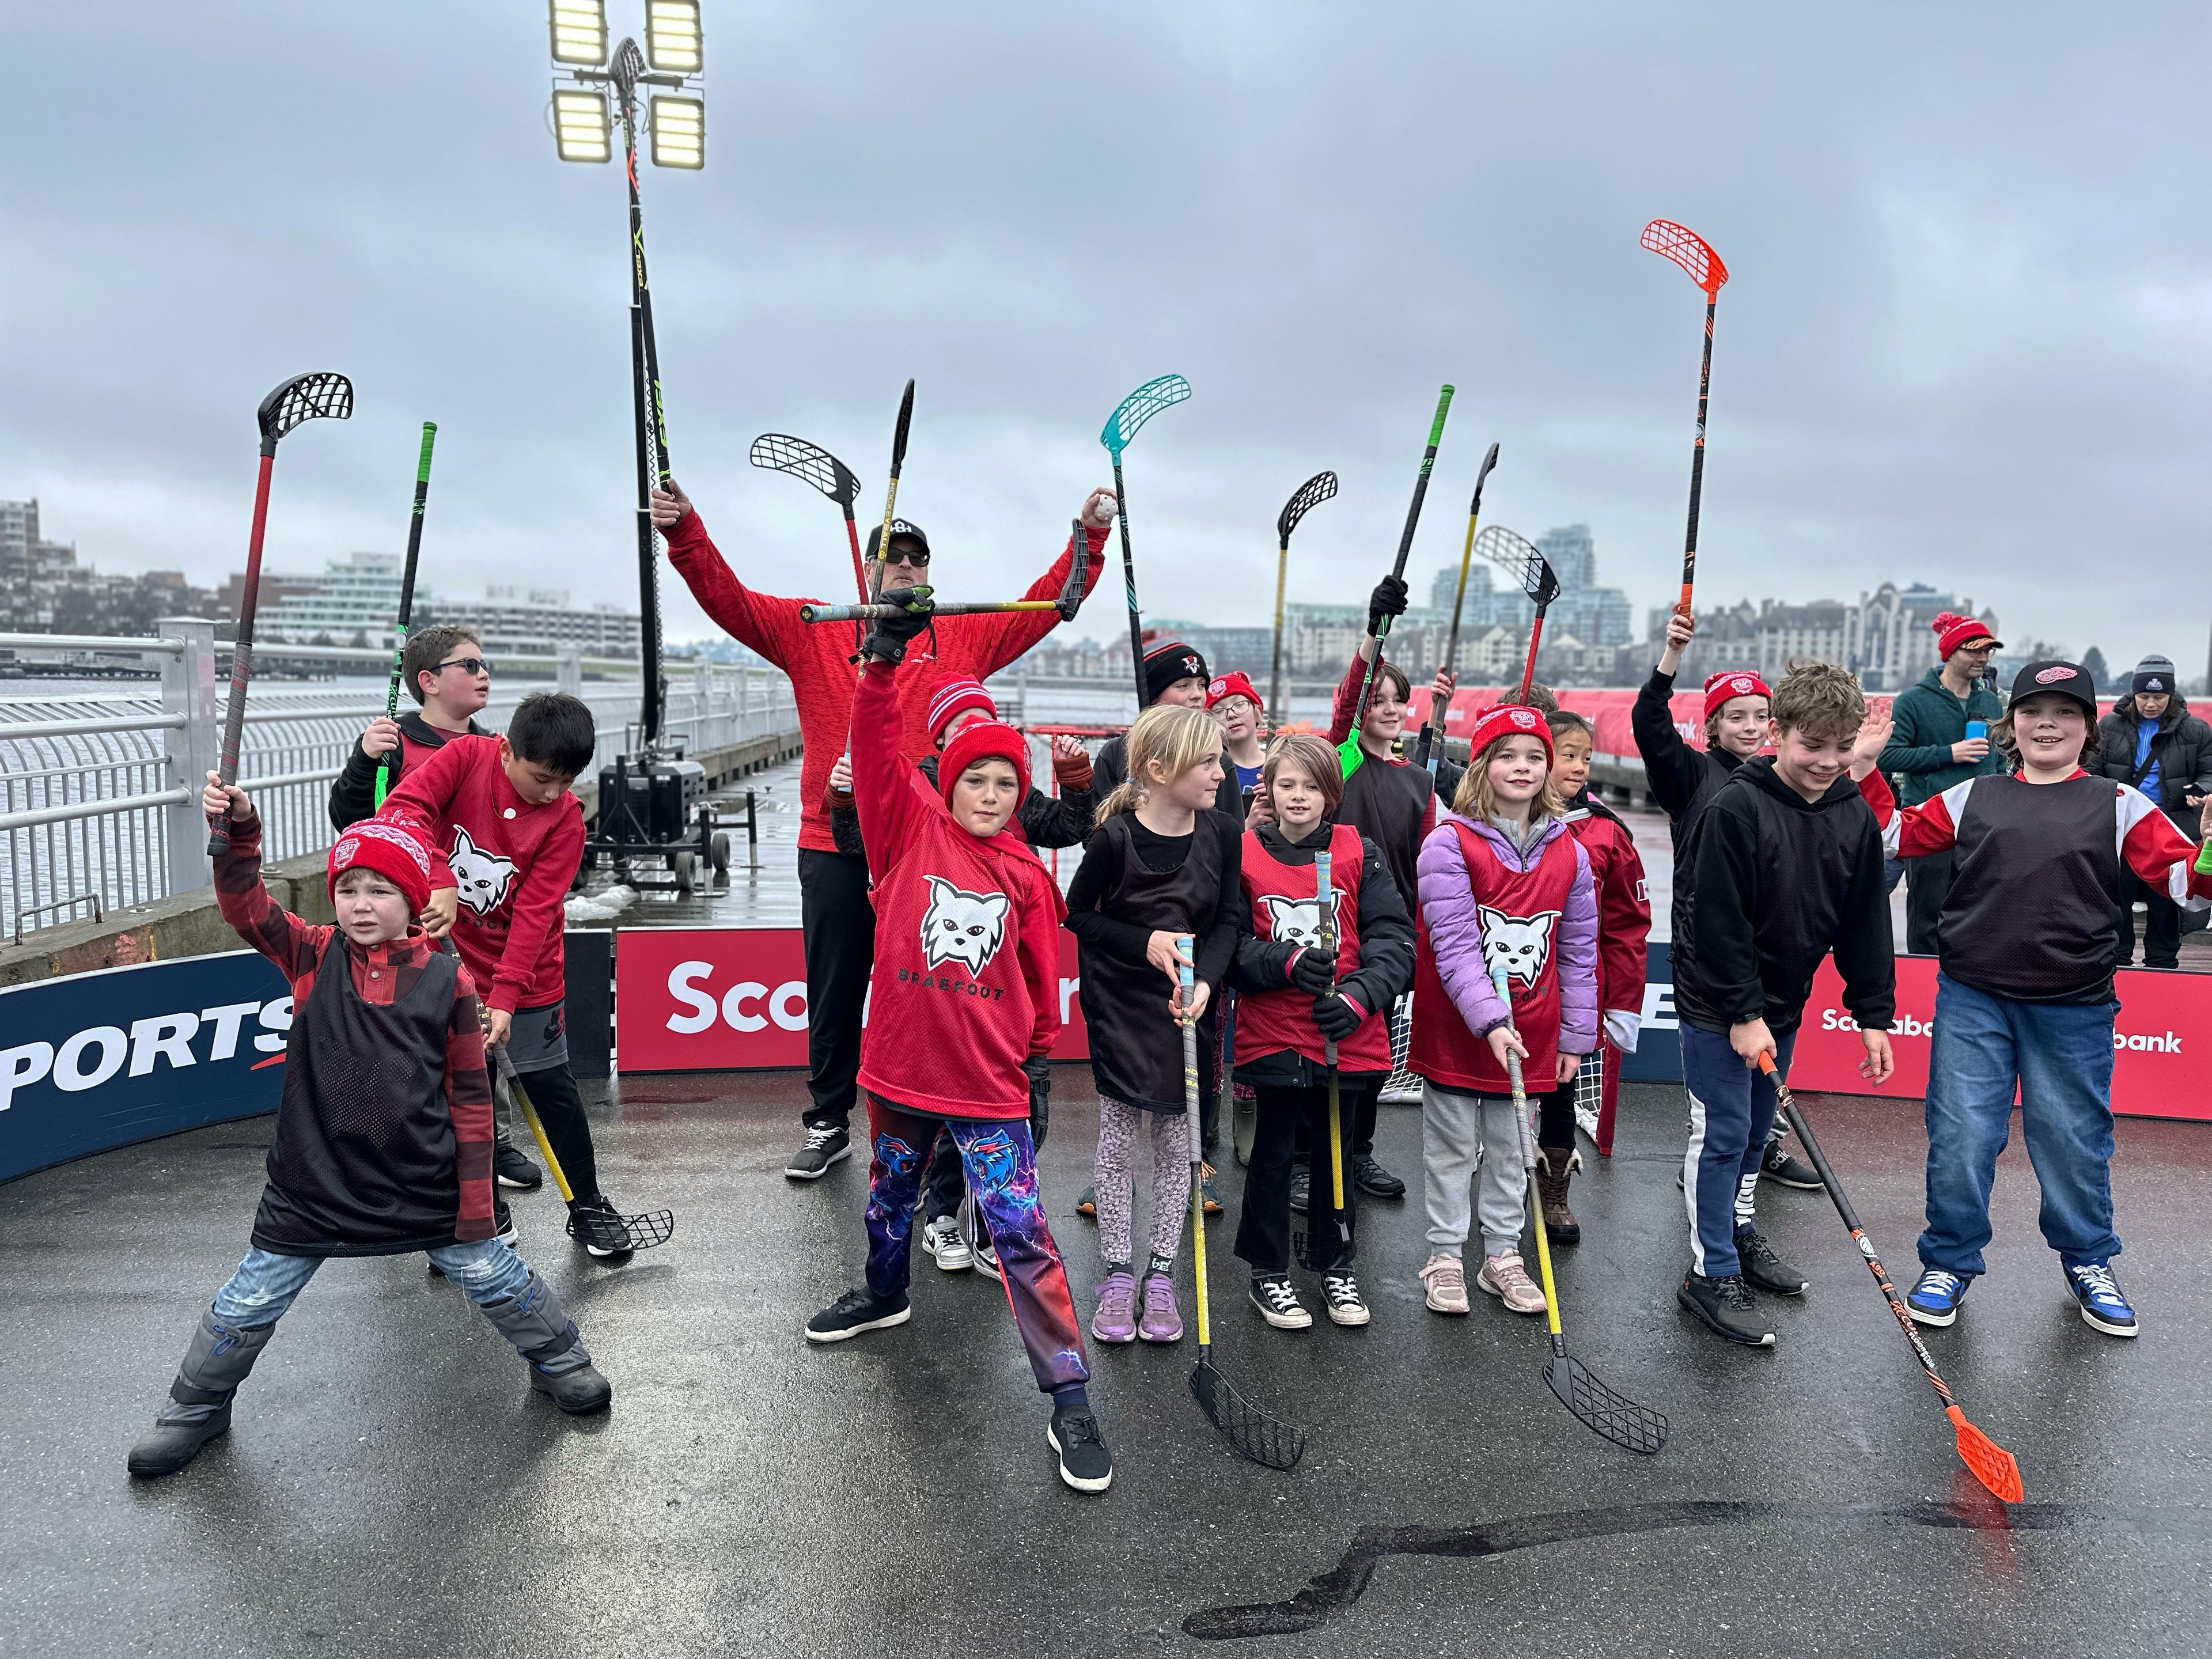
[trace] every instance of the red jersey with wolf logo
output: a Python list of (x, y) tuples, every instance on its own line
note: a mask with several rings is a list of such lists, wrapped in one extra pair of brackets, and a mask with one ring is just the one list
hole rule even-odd
[[(1514, 1027), (1530, 1052), (1522, 1062), (1524, 1087), (1535, 1091), (1553, 1086), (1561, 1032), (1562, 1005), (1559, 974), (1559, 947), (1578, 878), (1588, 865), (1571, 832), (1556, 835), (1526, 871), (1511, 868), (1468, 823), (1454, 818), (1449, 826), (1456, 835), (1480, 922), (1479, 947), (1484, 976), (1501, 964), (1507, 971)], [(1492, 1095), (1510, 1094), (1510, 1084), (1484, 1035), (1474, 1033), (1446, 986), (1438, 962), (1438, 948), (1465, 953), (1467, 940), (1431, 941), (1431, 904), (1425, 891), (1417, 941), (1414, 1018), (1408, 1064), (1411, 1070), (1445, 1088)]]
[[(1247, 832), (1243, 848), (1240, 880), (1250, 910), (1252, 933), (1260, 939), (1320, 944), (1317, 869), (1312, 864), (1293, 866), (1275, 860), (1258, 836)], [(1293, 987), (1277, 990), (1239, 993), (1237, 1006), (1236, 1049), (1240, 1062), (1291, 1049), (1317, 1063), (1325, 1063), (1325, 1043), (1312, 1016), (1314, 994)], [(1363, 860), (1360, 831), (1347, 823), (1337, 823), (1332, 830), (1329, 845), (1339, 964), (1358, 964), (1359, 886)], [(1371, 1009), (1366, 1020), (1336, 1047), (1340, 1072), (1389, 1072), (1392, 1067), (1385, 1012)]]
[(891, 665), (872, 660), (860, 678), (851, 713), (853, 787), (874, 886), (876, 948), (859, 1074), (860, 1086), (910, 1109), (960, 1118), (1027, 1119), (1030, 1098), (1024, 1060), (1048, 1049), (1060, 1025), (1058, 999), (1059, 930), (1064, 907), (1057, 887), (1010, 819), (1009, 827), (987, 840), (972, 836), (954, 819), (942, 798), (902, 757)]
[(563, 902), (579, 867), (585, 839), (581, 803), (567, 791), (549, 805), (527, 802), (514, 789), (501, 763), (498, 738), (460, 734), (407, 769), (377, 816), (410, 830), (432, 854), (432, 889), (454, 888), (458, 911), (452, 938), (489, 1008), (509, 1012), (555, 1006), (564, 998)]

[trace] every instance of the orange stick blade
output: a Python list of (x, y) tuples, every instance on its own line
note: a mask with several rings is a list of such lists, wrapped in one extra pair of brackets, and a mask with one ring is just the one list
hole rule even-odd
[(2024, 1491), (2016, 1460), (1966, 1419), (1963, 1410), (1954, 1405), (1946, 1409), (1955, 1427), (1957, 1453), (1970, 1472), (1991, 1492), (2007, 1504), (2018, 1504), (2023, 1501)]

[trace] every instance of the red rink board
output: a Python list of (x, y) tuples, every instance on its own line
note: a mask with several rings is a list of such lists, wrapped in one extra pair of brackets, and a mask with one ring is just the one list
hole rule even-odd
[[(2118, 1114), (2212, 1121), (2212, 1090), (2207, 1089), (2201, 1067), (2191, 1066), (2193, 1049), (2212, 1041), (2212, 975), (2124, 969), (2117, 976), (2120, 1008), (2116, 1021), (2112, 1105)], [(1824, 962), (1815, 979), (1792, 1060), (1790, 1082), (1808, 1091), (1919, 1098), (1926, 1094), (1936, 987), (1936, 959), (1924, 957), (1899, 957), (1897, 961), (1897, 1018), (1890, 1037), (1897, 1069), (1888, 1085), (1877, 1091), (1857, 1073), (1863, 1050), (1841, 998), (1841, 980), (1831, 962)]]
[[(616, 952), (616, 1002), (619, 1066), (624, 1073), (801, 1067), (807, 1064), (807, 1006), (801, 932), (798, 929), (640, 929), (619, 930)], [(1051, 1056), (1057, 1060), (1088, 1058), (1087, 1039), (1077, 997), (1076, 940), (1063, 933), (1060, 988), (1065, 1024)]]
[[(1589, 719), (1595, 729), (1594, 753), (1633, 761), (1638, 756), (1629, 718), (1638, 693), (1632, 690), (1566, 690), (1555, 692), (1560, 707)], [(1445, 736), (1464, 739), (1480, 712), (1510, 694), (1510, 688), (1462, 687), (1455, 693), (1447, 714)], [(1705, 748), (1702, 690), (1678, 690), (1670, 700), (1670, 713), (1678, 731), (1692, 748)], [(1415, 732), (1426, 720), (1430, 698), (1425, 687), (1414, 690), (1407, 731)], [(1886, 709), (1890, 698), (1873, 696), (1867, 700), (1873, 709)]]

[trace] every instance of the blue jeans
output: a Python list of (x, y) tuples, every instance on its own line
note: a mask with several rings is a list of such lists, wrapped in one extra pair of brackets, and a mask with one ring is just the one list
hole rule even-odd
[[(251, 1246), (237, 1270), (216, 1294), (211, 1307), (222, 1323), (248, 1328), (272, 1324), (288, 1310), (326, 1259), (319, 1256), (277, 1255)], [(530, 1269), (518, 1253), (495, 1239), (439, 1247), (425, 1252), (432, 1262), (477, 1306), (519, 1296), (531, 1279)]]
[[(1751, 1203), (1778, 1102), (1771, 1082), (1755, 1068), (1747, 1067), (1731, 1048), (1727, 1033), (1705, 1030), (1685, 1023), (1680, 1027), (1680, 1051), (1691, 1107), (1691, 1132), (1684, 1164), (1684, 1184), (1692, 1234), (1692, 1271), (1707, 1277), (1732, 1277), (1741, 1271), (1734, 1240), (1736, 1227), (1751, 1222)], [(1787, 1076), (1796, 1035), (1795, 1030), (1777, 1038), (1776, 1067)]]
[(2114, 1144), (2110, 1103), (2116, 1002), (2086, 1006), (2032, 1004), (1984, 994), (1939, 974), (1925, 1115), (1929, 1146), (1926, 1175), (1926, 1228), (1917, 1243), (1922, 1264), (1971, 1279), (1986, 1271), (1982, 1250), (1992, 1236), (1988, 1208), (1998, 1157), (2006, 1146), (2017, 1087), (2027, 1149), (2041, 1191), (2040, 1229), (2068, 1267), (2109, 1259), (2123, 1248), (2114, 1231), (2109, 1164)]

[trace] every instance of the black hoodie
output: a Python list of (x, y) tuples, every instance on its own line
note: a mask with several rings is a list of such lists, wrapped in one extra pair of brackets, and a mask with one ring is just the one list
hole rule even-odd
[[(329, 813), (334, 830), (341, 833), (356, 823), (374, 816), (377, 810), (374, 785), (385, 757), (368, 756), (358, 738), (339, 776), (333, 781), (329, 798)], [(392, 780), (394, 785), (416, 757), (410, 751), (435, 751), (451, 738), (460, 735), (431, 726), (418, 710), (410, 710), (397, 716), (403, 739), (399, 758), (402, 770)], [(469, 735), (491, 735), (471, 718), (466, 729)]]
[(1832, 950), (1844, 982), (1844, 1002), (1863, 1030), (1887, 1030), (1895, 1010), (1893, 927), (1882, 873), (1881, 836), (1873, 813), (1848, 775), (1839, 778), (1818, 802), (1808, 802), (1776, 774), (1774, 757), (1761, 756), (1740, 763), (1691, 822), (1683, 852), (1696, 871), (1686, 911), (1679, 895), (1673, 918), (1674, 1001), (1683, 1023), (1715, 1033), (1761, 1017), (1778, 1037), (1799, 1025), (1817, 968)]

